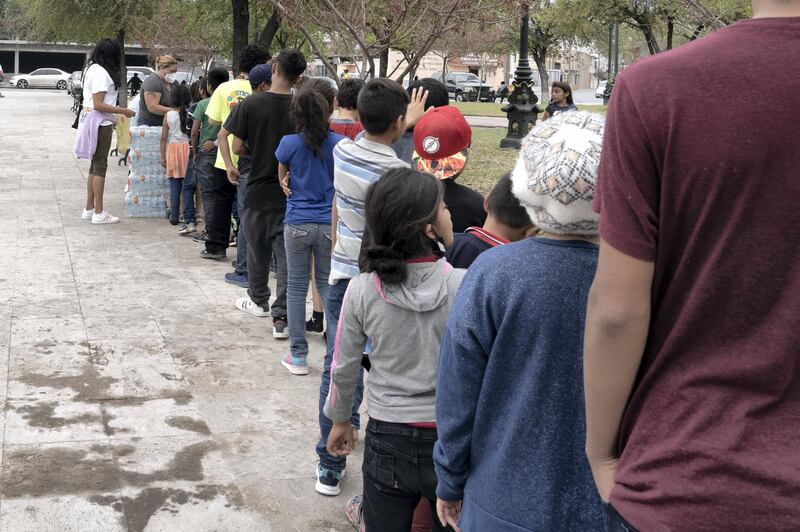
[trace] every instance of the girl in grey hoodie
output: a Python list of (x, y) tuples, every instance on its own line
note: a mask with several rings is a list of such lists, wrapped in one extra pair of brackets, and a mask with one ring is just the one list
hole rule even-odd
[[(328, 451), (335, 456), (349, 454), (354, 439), (351, 423), (352, 398), (357, 382), (364, 343), (371, 338), (368, 408), (370, 419), (366, 434), (363, 471), (364, 487), (363, 516), (367, 531), (406, 532), (410, 529), (415, 508), (422, 497), (435, 502), (436, 478), (432, 455), (436, 439), (435, 394), (440, 344), (446, 321), (464, 272), (452, 268), (443, 257), (438, 244), (451, 245), (453, 240), (452, 223), (444, 202), (442, 184), (432, 176), (404, 168), (390, 170), (368, 190), (366, 198), (366, 231), (362, 253), (362, 273), (351, 282), (344, 299), (331, 368), (331, 388), (323, 411), (335, 423), (328, 439)], [(450, 530), (435, 522), (433, 530)]]

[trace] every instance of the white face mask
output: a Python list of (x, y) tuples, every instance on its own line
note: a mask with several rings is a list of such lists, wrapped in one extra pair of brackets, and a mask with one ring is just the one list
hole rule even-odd
[(169, 83), (174, 83), (176, 80), (176, 74), (174, 73), (169, 73), (165, 75), (165, 80)]

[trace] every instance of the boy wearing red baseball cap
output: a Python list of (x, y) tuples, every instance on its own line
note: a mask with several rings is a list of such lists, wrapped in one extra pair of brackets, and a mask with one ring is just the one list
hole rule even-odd
[(451, 214), (454, 232), (462, 234), (469, 226), (481, 227), (485, 222), (484, 198), (480, 193), (455, 181), (466, 167), (472, 138), (471, 128), (457, 108), (449, 106), (430, 109), (414, 128), (413, 138), (415, 151), (412, 157), (414, 164), (419, 171), (427, 172), (442, 180), (444, 187), (444, 200)]

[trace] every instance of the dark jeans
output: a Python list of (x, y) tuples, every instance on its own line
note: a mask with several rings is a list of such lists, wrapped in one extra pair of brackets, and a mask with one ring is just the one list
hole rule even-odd
[(224, 252), (229, 246), (229, 242), (231, 227), (231, 213), (232, 205), (235, 200), (236, 187), (228, 181), (226, 172), (217, 168), (213, 168), (212, 181), (212, 189), (214, 196), (214, 201), (212, 219), (213, 223), (210, 226), (206, 224), (208, 235), (205, 243), (207, 251), (215, 253)]
[[(341, 471), (345, 469), (346, 463), (346, 457), (333, 457), (327, 451), (327, 440), (333, 425), (332, 421), (326, 416), (323, 411), (330, 387), (330, 374), (336, 338), (336, 333), (344, 296), (350, 280), (340, 280), (335, 284), (330, 286), (328, 296), (324, 301), (327, 324), (327, 346), (320, 386), (319, 413), (320, 439), (316, 448), (317, 454), (320, 460), (320, 464), (323, 468), (335, 471)], [(356, 428), (360, 428), (360, 417), (359, 410), (363, 397), (363, 367), (359, 375), (358, 384), (353, 397), (351, 424)]]
[[(367, 532), (407, 532), (411, 529), (414, 513), (421, 497), (425, 497), (431, 504), (433, 516), (437, 515), (435, 509), (437, 478), (434, 467), (433, 450), (437, 437), (436, 429), (415, 428), (405, 424), (383, 422), (371, 418), (367, 427), (363, 466), (363, 513)], [(452, 531), (451, 527), (443, 528), (436, 517), (433, 524), (433, 531)]]
[(203, 205), (204, 217), (204, 221), (206, 232), (213, 225), (213, 215), (215, 199), (214, 186), (214, 164), (216, 159), (217, 151), (216, 149), (210, 152), (199, 151), (194, 168), (194, 172), (197, 184), (201, 189), (201, 200)]
[[(245, 206), (243, 213), (243, 221), (248, 237), (248, 254), (247, 258), (249, 287), (248, 294), (254, 303), (267, 310), (271, 309), (272, 318), (285, 318), (287, 314), (287, 266), (283, 236), (283, 220), (285, 213), (285, 208), (274, 206), (259, 208)], [(268, 282), (270, 263), (273, 253), (276, 260), (277, 268), (276, 275), (276, 296), (271, 308), (269, 304), (270, 292)]]
[(177, 224), (179, 220), (181, 195), (184, 178), (168, 178), (170, 189), (170, 221), (173, 225)]
[(182, 190), (183, 204), (184, 205), (183, 216), (185, 223), (196, 223), (196, 216), (195, 193), (197, 184), (193, 166), (193, 162), (190, 155), (185, 178), (183, 180)]
[[(237, 238), (237, 255), (235, 267), (235, 273), (241, 275), (247, 275), (248, 271), (247, 266), (247, 252), (248, 248), (246, 234), (243, 224), (239, 223)], [(244, 213), (244, 203), (246, 192), (247, 182), (249, 175), (249, 167), (247, 172), (242, 171), (240, 166), (239, 184), (237, 188), (236, 204), (239, 213)]]
[(639, 532), (631, 525), (609, 504), (603, 502), (604, 512), (604, 523), (606, 532)]

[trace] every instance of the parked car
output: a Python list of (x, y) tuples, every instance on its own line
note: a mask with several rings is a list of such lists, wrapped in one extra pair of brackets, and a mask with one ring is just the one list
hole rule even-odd
[(127, 66), (127, 73), (126, 84), (132, 78), (134, 73), (137, 73), (139, 78), (143, 80), (155, 71), (152, 68), (144, 66)]
[(598, 86), (595, 92), (595, 97), (599, 99), (600, 99), (604, 98), (604, 94), (607, 86), (607, 80), (603, 80), (601, 81), (600, 81)]
[(476, 74), (461, 72), (451, 72), (443, 77), (440, 71), (432, 75), (432, 77), (441, 81), (446, 85), (450, 97), (458, 101), (476, 101), (489, 102), (494, 101), (495, 91), (488, 85), (482, 82)]
[(62, 70), (53, 68), (41, 68), (35, 70), (29, 74), (19, 74), (11, 78), (10, 83), (18, 88), (39, 87), (52, 87), (61, 90), (66, 90), (68, 87), (68, 81), (70, 78), (70, 74)]
[(83, 71), (73, 71), (70, 77), (67, 81), (67, 93), (71, 95), (80, 93), (82, 90), (82, 79)]

